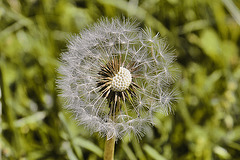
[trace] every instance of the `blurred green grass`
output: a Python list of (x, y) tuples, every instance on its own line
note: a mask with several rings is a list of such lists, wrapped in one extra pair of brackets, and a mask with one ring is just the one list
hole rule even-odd
[(154, 32), (158, 32), (163, 36), (168, 38), (170, 45), (175, 47), (178, 58), (179, 69), (182, 70), (182, 75), (177, 85), (180, 89), (179, 100), (175, 107), (175, 114), (166, 116), (159, 113), (156, 119), (156, 125), (138, 142), (133, 136), (130, 142), (128, 137), (116, 144), (116, 159), (146, 160), (153, 159), (176, 159), (189, 160), (214, 159), (218, 160), (231, 159), (235, 160), (240, 159), (240, 90), (238, 85), (240, 80), (240, 63), (239, 59), (240, 33), (240, 0), (168, 0), (164, 1), (158, 0), (91, 0), (87, 1), (81, 0), (20, 0), (2, 0), (0, 4), (0, 46), (1, 124), (1, 135), (0, 146), (2, 159), (60, 159), (86, 159), (90, 160), (101, 159), (105, 140), (95, 134), (91, 136), (83, 127), (77, 125), (69, 113), (62, 109), (62, 102), (58, 97), (55, 82), (59, 54), (66, 50), (66, 39), (72, 34), (78, 33), (81, 29), (94, 22), (102, 16), (113, 17), (117, 16), (136, 17), (142, 27), (147, 26), (152, 28)]

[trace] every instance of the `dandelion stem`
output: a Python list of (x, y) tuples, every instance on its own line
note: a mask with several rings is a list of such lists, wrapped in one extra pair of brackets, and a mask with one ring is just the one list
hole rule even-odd
[[(113, 135), (109, 140), (108, 138), (110, 137), (106, 137), (105, 147), (104, 152), (104, 160), (113, 160), (114, 158), (115, 139), (115, 135)], [(116, 121), (116, 117), (118, 114), (120, 110), (121, 106), (121, 99), (117, 94), (116, 92), (115, 95), (114, 101), (111, 101), (109, 102), (110, 106), (109, 104), (110, 110), (109, 115), (112, 121), (114, 122)]]
[(114, 159), (114, 155), (115, 141), (115, 136), (114, 136), (110, 139), (106, 138), (105, 147), (104, 156), (104, 160), (113, 160)]

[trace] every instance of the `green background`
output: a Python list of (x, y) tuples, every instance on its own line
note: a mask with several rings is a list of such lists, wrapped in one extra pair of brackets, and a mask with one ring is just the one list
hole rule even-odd
[(115, 158), (121, 160), (131, 159), (150, 160), (150, 159), (197, 160), (240, 159), (240, 91), (239, 87), (240, 75), (240, 61), (239, 57), (240, 35), (240, 0), (234, 0), (110, 0), (27, 0), (0, 0), (0, 69), (1, 127), (0, 146), (2, 159), (19, 159), (23, 160), (48, 159), (69, 159), (73, 160), (80, 159), (93, 160), (102, 158), (104, 139), (95, 134), (91, 135), (82, 126), (78, 126), (72, 115), (63, 109), (63, 102), (57, 95), (55, 80), (57, 76), (56, 70), (59, 65), (58, 60), (60, 53), (66, 50), (66, 39), (71, 35), (77, 33), (83, 28), (102, 17), (134, 17), (139, 21), (141, 26), (151, 27), (154, 33), (159, 32), (162, 36), (167, 38), (170, 46), (174, 48), (178, 57), (177, 61), (181, 75), (176, 85), (179, 89), (179, 99), (175, 106), (175, 113), (168, 115), (158, 114), (155, 121), (156, 125), (139, 141), (132, 137), (126, 137), (121, 141), (117, 142), (116, 147)]

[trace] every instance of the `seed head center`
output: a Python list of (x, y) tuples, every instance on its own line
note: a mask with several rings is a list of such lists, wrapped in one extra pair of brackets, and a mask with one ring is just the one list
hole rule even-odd
[(130, 71), (127, 69), (123, 67), (120, 67), (119, 72), (113, 77), (112, 81), (111, 88), (113, 91), (117, 91), (120, 92), (126, 90), (130, 85), (132, 81), (132, 77)]

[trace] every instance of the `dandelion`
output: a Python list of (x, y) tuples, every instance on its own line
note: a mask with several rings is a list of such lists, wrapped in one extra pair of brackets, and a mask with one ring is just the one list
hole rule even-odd
[(136, 22), (130, 19), (126, 19), (120, 20), (117, 18), (110, 19), (104, 18), (86, 29), (81, 31), (79, 35), (73, 36), (69, 41), (67, 52), (61, 54), (61, 64), (58, 71), (61, 75), (57, 81), (58, 86), (61, 90), (61, 96), (66, 99), (66, 108), (72, 111), (80, 125), (83, 125), (92, 133), (96, 132), (107, 139), (106, 146), (110, 144), (114, 145), (115, 140), (121, 139), (124, 135), (132, 133), (138, 137), (142, 137), (146, 132), (149, 125), (153, 124), (154, 113), (161, 111), (167, 114), (172, 112), (172, 104), (175, 99), (174, 92), (171, 88), (176, 79), (175, 55), (173, 51), (169, 48), (165, 40), (157, 35), (153, 36), (150, 29), (141, 30)]

